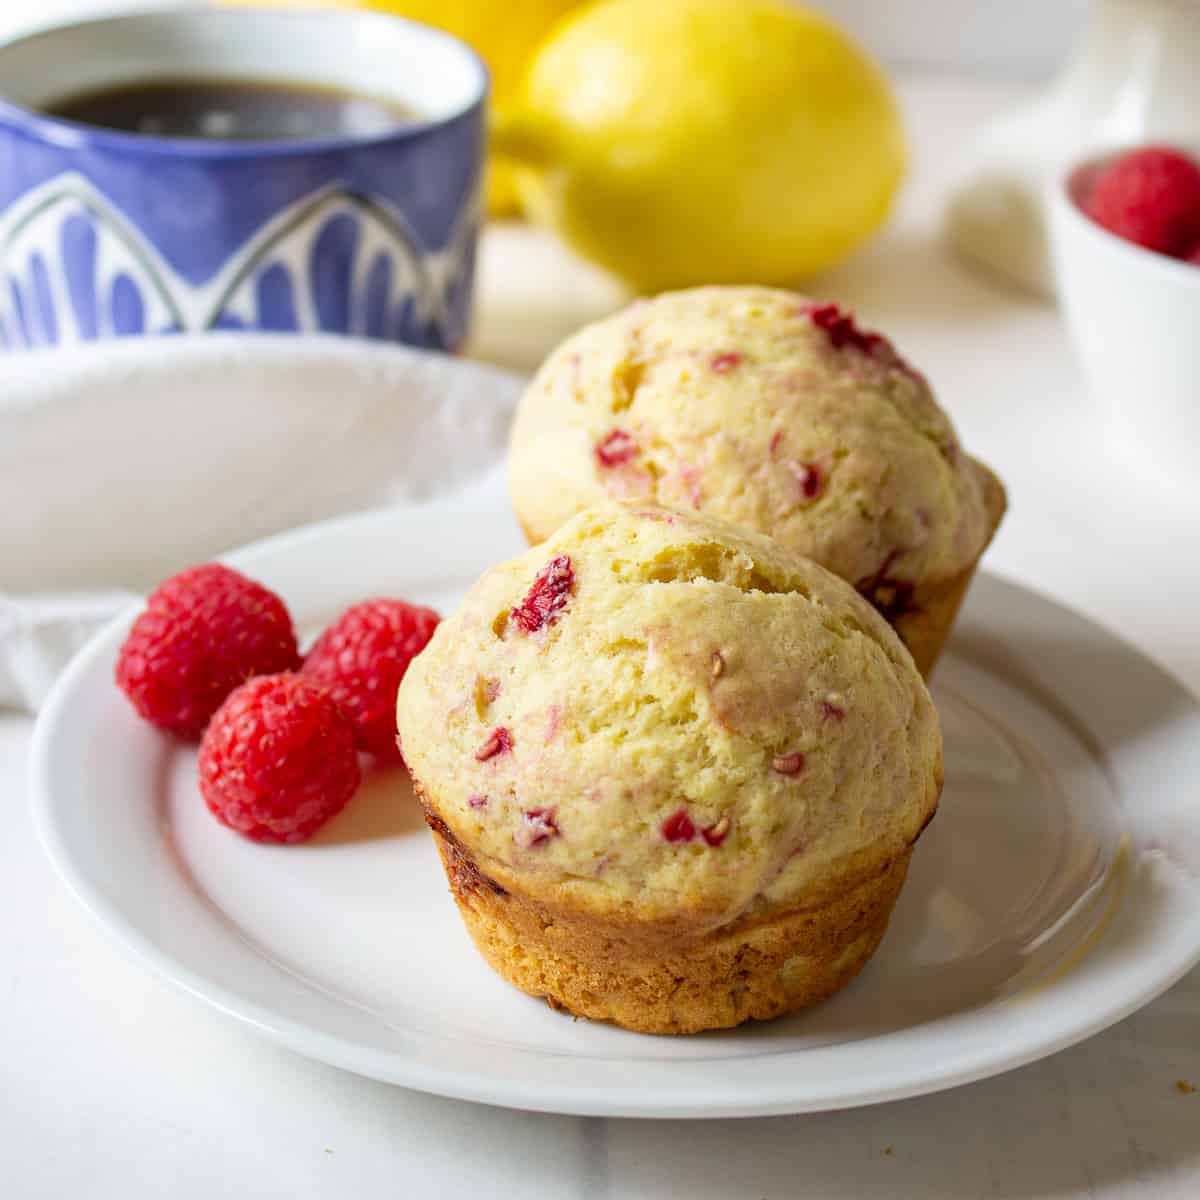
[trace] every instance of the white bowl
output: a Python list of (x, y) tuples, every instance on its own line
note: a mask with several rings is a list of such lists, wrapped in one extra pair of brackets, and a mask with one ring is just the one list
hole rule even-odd
[(1115, 437), (1121, 438), (1153, 468), (1174, 479), (1194, 484), (1200, 459), (1200, 267), (1149, 251), (1119, 238), (1091, 220), (1078, 205), (1090, 179), (1111, 154), (1087, 160), (1051, 181), (1047, 204), (1050, 220), (1051, 249), (1059, 298), (1091, 386)]

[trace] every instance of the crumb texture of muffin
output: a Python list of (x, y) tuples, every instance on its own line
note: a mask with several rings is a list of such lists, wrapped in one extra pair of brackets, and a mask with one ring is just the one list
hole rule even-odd
[(579, 331), (550, 355), (522, 397), (511, 437), (510, 485), (517, 516), (531, 541), (542, 541), (574, 514), (607, 498), (644, 497), (677, 508), (699, 510), (771, 536), (855, 585), (890, 620), (950, 592), (973, 568), (1004, 512), (1003, 491), (992, 472), (968, 456), (925, 379), (882, 336), (860, 329), (849, 315), (791, 292), (759, 287), (709, 287), (662, 294)]
[(941, 783), (941, 741), (936, 712), (913, 662), (887, 623), (845, 582), (762, 536), (710, 518), (642, 503), (606, 505), (573, 518), (545, 543), (485, 573), (411, 666), (400, 688), (397, 728), (467, 928), (490, 963), (514, 984), (573, 1012), (652, 1032), (687, 1032), (790, 1011), (837, 990), (875, 950), (904, 877), (912, 845), (934, 812)]

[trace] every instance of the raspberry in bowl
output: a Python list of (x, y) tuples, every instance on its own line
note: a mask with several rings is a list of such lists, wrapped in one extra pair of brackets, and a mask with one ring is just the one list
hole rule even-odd
[(1148, 146), (1123, 153), (1083, 174), (1077, 184), (1076, 202), (1096, 223), (1125, 240), (1167, 256), (1187, 260), (1200, 253), (1200, 165), (1186, 153), (1169, 146)]
[(1092, 391), (1114, 436), (1139, 451), (1138, 457), (1163, 478), (1192, 482), (1200, 439), (1200, 223), (1200, 155), (1188, 147), (1157, 145), (1098, 153), (1072, 166), (1051, 182), (1047, 203), (1050, 243), (1059, 300)]

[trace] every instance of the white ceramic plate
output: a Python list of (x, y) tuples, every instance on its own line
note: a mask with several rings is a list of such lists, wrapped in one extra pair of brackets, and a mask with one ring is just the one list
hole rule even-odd
[[(684, 1039), (645, 1037), (564, 1017), (508, 987), (477, 958), (459, 922), (402, 771), (375, 774), (344, 813), (304, 847), (263, 847), (241, 840), (208, 816), (194, 785), (194, 757), (139, 721), (111, 681), (125, 621), (107, 629), (73, 662), (40, 717), (32, 754), (32, 791), (42, 837), (64, 879), (103, 926), (165, 978), (297, 1051), (359, 1073), (444, 1095), (531, 1109), (604, 1115), (721, 1116), (800, 1112), (864, 1104), (948, 1087), (1027, 1063), (1096, 1032), (1147, 1003), (1200, 959), (1200, 835), (1195, 782), (1200, 776), (1200, 711), (1182, 688), (1139, 654), (1088, 621), (1022, 588), (988, 577), (978, 579), (934, 686), (946, 733), (946, 785), (940, 813), (922, 839), (885, 943), (861, 977), (833, 1001), (797, 1017)], [(485, 564), (520, 550), (521, 541), (495, 479), (454, 502), (338, 520), (267, 541), (230, 557), (232, 562), (280, 591), (309, 630), (355, 599), (386, 592), (448, 609)]]

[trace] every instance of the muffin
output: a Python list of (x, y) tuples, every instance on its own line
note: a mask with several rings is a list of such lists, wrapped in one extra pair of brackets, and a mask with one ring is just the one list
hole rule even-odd
[(516, 514), (531, 543), (545, 539), (572, 515), (607, 498), (645, 497), (670, 506), (699, 510), (771, 536), (853, 584), (892, 623), (926, 675), (934, 665), (981, 554), (1004, 513), (1004, 491), (993, 473), (965, 453), (924, 377), (903, 360), (881, 335), (864, 331), (833, 305), (818, 305), (791, 292), (757, 287), (710, 287), (664, 294), (581, 330), (550, 355), (521, 399), (511, 437), (510, 484)]
[(830, 995), (853, 978), (880, 943), (918, 835), (935, 812), (942, 776), (939, 722), (923, 680), (888, 624), (843, 580), (767, 538), (705, 516), (641, 504), (601, 506), (571, 519), (546, 543), (486, 572), (413, 663), (398, 691), (398, 727), (404, 753), (467, 930), (491, 967), (517, 987), (573, 1014), (653, 1033), (689, 1033), (792, 1012)]

